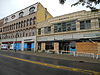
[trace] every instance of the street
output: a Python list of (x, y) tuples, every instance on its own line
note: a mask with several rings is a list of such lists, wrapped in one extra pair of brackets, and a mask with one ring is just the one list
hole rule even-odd
[(15, 52), (17, 53), (6, 51), (0, 51), (0, 75), (100, 75), (100, 64), (98, 63), (91, 63), (83, 62), (62, 60), (55, 59), (49, 58), (30, 55), (22, 54)]

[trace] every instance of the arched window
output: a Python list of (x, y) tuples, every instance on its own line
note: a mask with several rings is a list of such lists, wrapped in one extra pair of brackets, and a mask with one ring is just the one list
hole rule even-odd
[(16, 23), (16, 30), (18, 27), (18, 23)]
[(15, 28), (15, 22), (14, 24), (14, 30)]
[(20, 24), (22, 23), (19, 22), (18, 28), (20, 28)]
[(27, 19), (27, 27), (29, 24), (29, 19)]
[(30, 25), (32, 25), (32, 18), (30, 18)]
[(23, 21), (21, 21), (21, 29), (23, 26)]
[(33, 21), (33, 25), (37, 24), (36, 23), (36, 21)]
[(15, 15), (12, 15), (11, 18), (14, 19), (15, 17)]
[(24, 28), (26, 25), (26, 20), (24, 20)]
[(24, 12), (20, 12), (19, 14), (19, 18), (23, 17)]
[(36, 23), (36, 17), (33, 17), (33, 25), (37, 24)]
[(29, 10), (29, 14), (33, 14), (35, 9), (35, 7), (31, 7)]
[(33, 20), (36, 20), (36, 17), (34, 15)]

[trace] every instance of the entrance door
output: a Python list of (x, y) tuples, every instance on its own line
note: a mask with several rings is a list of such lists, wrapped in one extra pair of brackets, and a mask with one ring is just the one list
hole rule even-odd
[(27, 50), (30, 51), (31, 51), (31, 43), (29, 43), (31, 42), (27, 43)]

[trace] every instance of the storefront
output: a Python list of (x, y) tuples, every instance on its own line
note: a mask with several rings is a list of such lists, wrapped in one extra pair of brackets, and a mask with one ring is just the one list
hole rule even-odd
[(24, 50), (26, 51), (30, 51), (34, 50), (34, 42), (33, 41), (31, 42), (24, 42)]
[(2, 42), (1, 46), (1, 50), (13, 50), (14, 49), (13, 44), (13, 42), (11, 41), (9, 42)]
[(14, 43), (14, 50), (21, 50), (22, 46), (22, 42), (21, 41), (17, 41), (15, 42)]

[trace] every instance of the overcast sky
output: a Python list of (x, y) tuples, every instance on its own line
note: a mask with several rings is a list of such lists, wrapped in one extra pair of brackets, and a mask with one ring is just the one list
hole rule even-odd
[[(90, 9), (85, 9), (87, 8), (80, 6), (82, 5), (70, 7), (72, 6), (70, 5), (78, 0), (67, 0), (65, 4), (63, 5), (59, 4), (59, 0), (0, 0), (0, 19), (1, 19), (5, 17), (18, 11), (31, 5), (37, 2), (40, 2), (43, 6), (47, 8), (50, 13), (54, 16), (59, 16), (65, 14), (71, 13), (77, 11), (84, 10), (88, 10)], [(100, 5), (96, 6), (100, 9)]]

